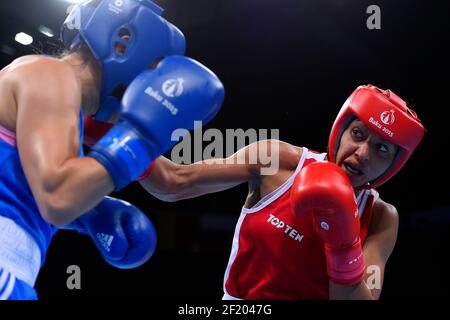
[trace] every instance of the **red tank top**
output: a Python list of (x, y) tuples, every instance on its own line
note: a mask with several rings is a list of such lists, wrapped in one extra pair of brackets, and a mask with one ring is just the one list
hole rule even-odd
[[(303, 148), (303, 153), (295, 172), (288, 180), (275, 190), (260, 200), (256, 205), (249, 209), (243, 208), (235, 230), (231, 253), (224, 279), (224, 299), (329, 299), (329, 280), (326, 270), (326, 263), (323, 246), (320, 239), (315, 235), (311, 218), (303, 225), (295, 224), (289, 203), (291, 187), (296, 174), (305, 166), (316, 161), (325, 161), (325, 153), (320, 154)], [(358, 205), (361, 218), (361, 229), (360, 236), (363, 243), (365, 239), (371, 218), (372, 207), (379, 194), (374, 190), (362, 190), (357, 197)]]

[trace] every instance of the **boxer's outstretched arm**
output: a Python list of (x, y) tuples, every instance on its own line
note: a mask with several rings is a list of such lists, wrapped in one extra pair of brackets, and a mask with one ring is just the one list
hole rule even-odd
[[(242, 183), (259, 181), (264, 173), (263, 168), (267, 169), (273, 166), (279, 166), (272, 172), (298, 162), (299, 152), (297, 148), (287, 143), (276, 140), (263, 140), (251, 144), (241, 149), (227, 159), (214, 159), (214, 162), (210, 161), (203, 161), (188, 165), (179, 165), (166, 158), (161, 157), (156, 160), (153, 168), (149, 176), (145, 179), (140, 181), (141, 185), (151, 194), (161, 200), (166, 201), (176, 201), (200, 196), (205, 194), (217, 192), (229, 189)], [(291, 161), (294, 156), (297, 160)], [(268, 159), (272, 159), (271, 163)]]
[(34, 197), (43, 218), (48, 222), (55, 225), (65, 225), (93, 207), (107, 194), (114, 190), (114, 185), (105, 168), (92, 158), (79, 158), (78, 154), (80, 146), (79, 135), (80, 85), (71, 68), (62, 62), (47, 58), (40, 59), (13, 73), (10, 80), (17, 108), (17, 120), (16, 125), (17, 145), (22, 166)]

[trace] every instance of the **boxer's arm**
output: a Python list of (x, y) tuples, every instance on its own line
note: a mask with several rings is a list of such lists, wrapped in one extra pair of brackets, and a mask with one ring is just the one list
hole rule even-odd
[(113, 183), (106, 171), (96, 160), (87, 157), (79, 159), (78, 154), (80, 146), (79, 135), (80, 85), (69, 67), (60, 62), (44, 59), (39, 62), (17, 71), (13, 92), (17, 105), (17, 144), (23, 168), (32, 192), (42, 216), (48, 222), (55, 225), (65, 225), (93, 207), (107, 194), (114, 189)]
[(366, 264), (365, 282), (361, 282), (354, 286), (342, 286), (334, 284), (330, 281), (330, 299), (379, 299), (383, 285), (385, 266), (394, 248), (396, 242), (399, 222), (398, 214), (395, 207), (379, 199), (378, 199), (373, 208), (372, 218), (366, 239), (363, 248), (364, 257)]
[[(272, 166), (277, 166), (277, 170), (298, 162), (299, 156), (299, 149), (287, 143), (275, 140), (264, 140), (253, 143), (246, 147), (241, 149), (227, 159), (214, 159), (214, 162), (208, 161), (203, 161), (188, 165), (179, 165), (163, 157), (157, 159), (149, 176), (140, 182), (143, 187), (150, 193), (159, 199), (165, 201), (176, 201), (200, 196), (205, 194), (217, 192), (225, 190), (246, 182), (260, 180), (263, 172), (262, 169), (267, 169)], [(270, 163), (268, 159), (274, 160)]]

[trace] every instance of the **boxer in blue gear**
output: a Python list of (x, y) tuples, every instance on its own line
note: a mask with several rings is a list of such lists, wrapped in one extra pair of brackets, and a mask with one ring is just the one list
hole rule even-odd
[[(166, 56), (184, 53), (184, 38), (181, 32), (162, 17), (160, 8), (148, 0), (99, 0), (85, 2), (75, 7), (63, 28), (63, 38), (68, 54), (58, 58), (39, 55), (23, 56), (0, 70), (0, 299), (37, 299), (37, 294), (33, 288), (44, 261), (49, 244), (58, 227), (71, 225), (91, 236), (107, 262), (119, 268), (136, 267), (146, 261), (154, 250), (156, 235), (151, 224), (137, 208), (130, 207), (122, 202), (105, 197), (113, 191), (130, 183), (138, 174), (143, 172), (151, 159), (172, 146), (167, 133), (175, 127), (163, 123), (176, 118), (164, 114), (160, 105), (144, 93), (133, 92), (135, 87), (146, 90), (149, 85), (155, 86), (176, 81), (169, 75), (185, 75), (169, 72), (171, 66), (175, 66), (187, 74), (184, 93), (172, 85), (164, 87), (170, 97), (164, 105), (177, 107), (183, 115), (193, 120), (210, 119), (220, 107), (223, 91), (220, 81), (208, 70), (190, 59), (178, 57), (162, 61), (156, 72), (149, 75), (144, 70)], [(115, 94), (118, 88), (127, 87), (142, 71), (138, 79), (143, 82), (130, 87), (123, 102), (121, 120), (109, 137), (99, 143), (87, 157), (83, 155), (81, 146), (83, 142), (82, 116), (100, 115), (109, 119), (118, 109), (123, 98)], [(108, 252), (97, 235), (109, 232), (114, 238)], [(203, 93), (204, 85), (214, 83), (217, 87), (208, 94)], [(191, 123), (176, 120), (176, 124), (191, 129)], [(124, 132), (129, 132), (131, 145), (124, 138)], [(111, 15), (110, 8), (121, 9)], [(116, 150), (115, 140), (120, 142)], [(148, 112), (149, 116), (138, 119)], [(154, 30), (146, 35), (148, 28)]]

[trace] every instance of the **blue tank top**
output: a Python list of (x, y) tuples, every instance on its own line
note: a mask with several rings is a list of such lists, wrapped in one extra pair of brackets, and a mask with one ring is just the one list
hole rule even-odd
[[(15, 140), (14, 134), (8, 138), (3, 129), (3, 135), (0, 131), (0, 216), (8, 218), (12, 220), (32, 236), (41, 250), (41, 266), (43, 265), (47, 249), (53, 236), (58, 229), (48, 223), (42, 218), (22, 168), (17, 147)], [(82, 112), (80, 112), (80, 121), (79, 125), (80, 139), (80, 147), (79, 156), (84, 156), (82, 147), (83, 137), (83, 121)]]

